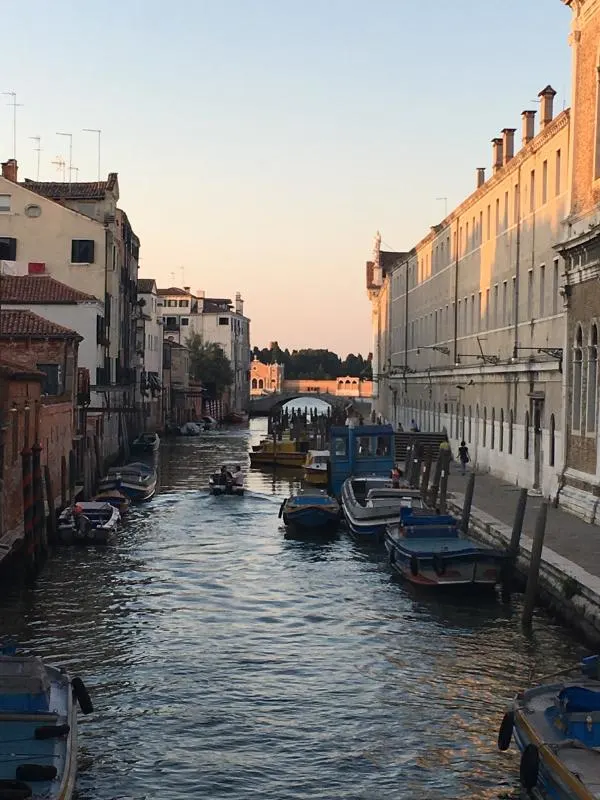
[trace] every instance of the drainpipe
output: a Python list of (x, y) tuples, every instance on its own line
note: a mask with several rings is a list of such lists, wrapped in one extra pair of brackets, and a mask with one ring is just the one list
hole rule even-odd
[(458, 352), (457, 348), (458, 330), (458, 278), (459, 262), (460, 240), (459, 234), (460, 228), (460, 217), (458, 217), (456, 227), (455, 265), (454, 298), (454, 335), (453, 340), (454, 364), (457, 364)]
[(519, 165), (518, 172), (517, 215), (516, 248), (515, 281), (515, 295), (513, 299), (514, 305), (514, 333), (513, 356), (514, 360), (518, 358), (519, 345), (518, 338), (519, 312), (519, 305), (520, 265), (521, 233), (521, 196), (522, 192), (521, 179), (521, 165)]

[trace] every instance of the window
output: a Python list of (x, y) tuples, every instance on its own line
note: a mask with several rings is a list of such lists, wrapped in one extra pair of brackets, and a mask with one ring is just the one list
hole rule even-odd
[(7, 237), (0, 237), (0, 260), (15, 261), (16, 259), (16, 247), (17, 241), (15, 238)]
[(582, 343), (583, 339), (581, 326), (579, 324), (576, 331), (573, 352), (573, 379), (572, 384), (573, 388), (572, 405), (572, 425), (573, 429), (579, 431), (581, 427), (581, 400), (582, 378)]
[(512, 316), (511, 321), (514, 322), (516, 321), (517, 305), (516, 279), (516, 276), (513, 276), (512, 281), (512, 295), (511, 293), (512, 301)]
[(491, 417), (491, 436), (490, 449), (494, 450), (495, 444), (495, 408), (492, 408)]
[(503, 227), (506, 231), (508, 227), (509, 215), (509, 193), (510, 192), (506, 191), (504, 197), (504, 210)]
[(483, 241), (483, 211), (480, 211), (479, 217), (478, 242), (480, 245)]
[(229, 325), (229, 318), (227, 317), (219, 317), (218, 322), (219, 325), (221, 326), (225, 326)]
[(491, 233), (491, 207), (488, 203), (487, 209), (487, 213), (486, 238), (489, 242), (490, 239)]
[(527, 460), (529, 457), (529, 412), (526, 410), (524, 420), (524, 458)]
[(530, 200), (529, 204), (530, 208), (529, 209), (531, 213), (535, 211), (535, 170), (531, 170), (530, 177)]
[(496, 235), (498, 235), (500, 227), (500, 202), (499, 197), (497, 200), (496, 198), (495, 217), (495, 231)]
[(466, 253), (469, 249), (469, 224), (470, 223), (466, 222), (465, 231), (465, 241), (464, 250)]
[(178, 327), (178, 318), (175, 316), (167, 316), (165, 319), (165, 326), (168, 328), (174, 328)]
[(597, 377), (598, 341), (597, 325), (592, 323), (588, 348), (587, 394), (587, 423), (586, 428), (588, 433), (593, 433), (596, 428), (596, 423)]
[(504, 414), (503, 409), (500, 410), (499, 431), (499, 451), (503, 453), (504, 441)]
[(475, 332), (475, 296), (471, 294), (471, 304), (470, 327), (470, 331), (471, 333)]
[(478, 294), (477, 305), (477, 315), (476, 322), (477, 330), (481, 330), (481, 323), (482, 301), (482, 293), (480, 290)]
[(252, 379), (252, 384), (251, 388), (253, 389), (257, 389), (257, 379), (255, 378)]
[(514, 209), (513, 211), (514, 223), (517, 224), (519, 219), (519, 186), (517, 183), (514, 187)]
[(502, 290), (502, 324), (505, 325), (508, 323), (508, 286), (507, 281), (504, 280)]
[(488, 408), (484, 407), (483, 414), (483, 447), (486, 447), (487, 431), (487, 409)]
[(539, 273), (539, 318), (543, 317), (545, 312), (545, 265), (541, 265)]
[(49, 364), (37, 363), (37, 369), (45, 374), (42, 384), (42, 394), (55, 396), (62, 394), (61, 367), (57, 364)]
[(549, 465), (554, 467), (555, 463), (555, 418), (553, 413), (550, 416), (549, 441)]
[(488, 330), (490, 326), (490, 289), (488, 288), (485, 295), (485, 326)]
[(473, 407), (469, 406), (468, 413), (468, 441), (471, 442), (472, 440), (472, 408)]
[(373, 455), (373, 451), (372, 447), (373, 437), (368, 436), (358, 437), (356, 444), (357, 444), (357, 453), (358, 457), (369, 457)]
[(498, 320), (499, 304), (499, 288), (497, 283), (494, 287), (493, 315), (492, 324), (494, 328), (497, 327)]
[(509, 434), (508, 439), (508, 453), (511, 454), (513, 453), (513, 413), (512, 408), (509, 412), (508, 433)]
[(543, 163), (542, 172), (542, 204), (545, 204), (547, 201), (548, 179), (548, 164), (546, 159)]
[(555, 167), (556, 171), (555, 176), (555, 194), (558, 196), (561, 190), (561, 151), (559, 148), (556, 152), (556, 158)]
[(96, 320), (96, 336), (97, 344), (102, 344), (105, 339), (105, 328), (104, 319), (101, 315), (97, 315)]
[(185, 317), (181, 317), (181, 325), (184, 326), (189, 326), (189, 318)]
[(264, 387), (264, 383), (263, 379), (259, 379), (258, 383), (258, 387), (259, 389), (263, 389)]
[(78, 240), (74, 239), (72, 242), (71, 263), (85, 263), (89, 264), (94, 263), (94, 246), (95, 244), (93, 240)]
[(531, 320), (533, 313), (533, 270), (529, 268), (528, 272), (527, 295), (527, 318)]
[(171, 299), (166, 301), (166, 306), (169, 307), (177, 307), (177, 301)]
[(11, 208), (11, 195), (7, 194), (0, 194), (0, 213), (6, 213), (10, 212)]
[(186, 299), (182, 300), (179, 300), (178, 304), (180, 308), (181, 307), (188, 307), (189, 303), (190, 302)]
[(336, 437), (334, 439), (334, 452), (337, 457), (346, 457), (347, 453), (346, 444), (346, 438)]

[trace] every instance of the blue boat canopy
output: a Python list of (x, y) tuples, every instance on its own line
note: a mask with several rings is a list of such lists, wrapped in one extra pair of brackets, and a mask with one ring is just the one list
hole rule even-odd
[(344, 426), (335, 426), (330, 429), (330, 490), (334, 495), (339, 496), (343, 482), (350, 476), (383, 475), (389, 476), (395, 462), (395, 450), (394, 431), (391, 425), (365, 425), (356, 427)]

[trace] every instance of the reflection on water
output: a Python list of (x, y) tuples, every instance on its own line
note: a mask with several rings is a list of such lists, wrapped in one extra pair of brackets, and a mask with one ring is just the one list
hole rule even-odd
[(532, 636), (520, 631), (518, 608), (491, 601), (431, 597), (413, 590), (391, 577), (384, 557), (357, 548), (345, 535), (323, 544), (285, 540), (277, 513), (281, 499), (300, 485), (299, 473), (250, 471), (246, 497), (214, 498), (205, 489), (210, 472), (222, 462), (238, 461), (249, 471), (248, 449), (266, 429), (261, 419), (248, 430), (221, 431), (165, 443), (161, 450), (161, 492), (152, 502), (133, 511), (114, 548), (58, 550), (33, 588), (0, 601), (0, 633), (14, 637), (25, 647), (84, 676), (92, 691), (97, 712), (81, 721), (80, 800), (212, 798), (285, 800), (346, 798), (354, 800), (516, 797), (517, 760), (514, 753), (499, 755), (495, 748), (496, 729), (507, 698), (526, 681), (532, 665), (542, 674), (565, 666), (581, 654), (564, 630), (540, 616)]

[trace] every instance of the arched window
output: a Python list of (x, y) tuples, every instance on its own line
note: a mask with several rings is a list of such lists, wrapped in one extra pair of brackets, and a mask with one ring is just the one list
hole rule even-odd
[(493, 406), (491, 413), (491, 441), (490, 448), (493, 450), (495, 446), (495, 409)]
[(468, 442), (470, 443), (472, 440), (472, 408), (473, 407), (469, 406), (468, 411)]
[(500, 410), (499, 431), (499, 451), (503, 453), (504, 443), (504, 413), (503, 409)]
[(508, 435), (508, 453), (511, 454), (513, 453), (513, 425), (514, 421), (513, 410), (511, 409), (509, 410)]
[(338, 389), (342, 388), (344, 386), (344, 382), (341, 380), (339, 380), (338, 383)]
[(527, 459), (529, 458), (529, 426), (530, 428), (529, 419), (529, 412), (527, 410), (524, 417), (524, 458)]
[(487, 432), (487, 409), (488, 408), (484, 407), (483, 414), (483, 438), (482, 443), (484, 448), (486, 446)]
[(554, 467), (555, 461), (555, 418), (553, 413), (550, 416), (549, 441), (549, 465)]
[(596, 323), (591, 325), (588, 349), (587, 388), (587, 432), (594, 432), (596, 428), (596, 418), (597, 410), (596, 406), (597, 396), (597, 369), (598, 347), (598, 335)]
[(573, 379), (572, 384), (573, 388), (572, 403), (572, 424), (573, 430), (579, 431), (581, 427), (582, 412), (581, 405), (582, 375), (582, 330), (580, 325), (577, 326), (573, 351)]
[(263, 379), (259, 379), (258, 383), (258, 387), (259, 389), (263, 389), (264, 387), (264, 383)]
[(466, 406), (462, 405), (461, 426), (461, 430), (460, 437), (463, 441), (465, 438), (465, 407)]
[(252, 380), (252, 389), (256, 389), (257, 387), (257, 380), (258, 379), (254, 378)]

